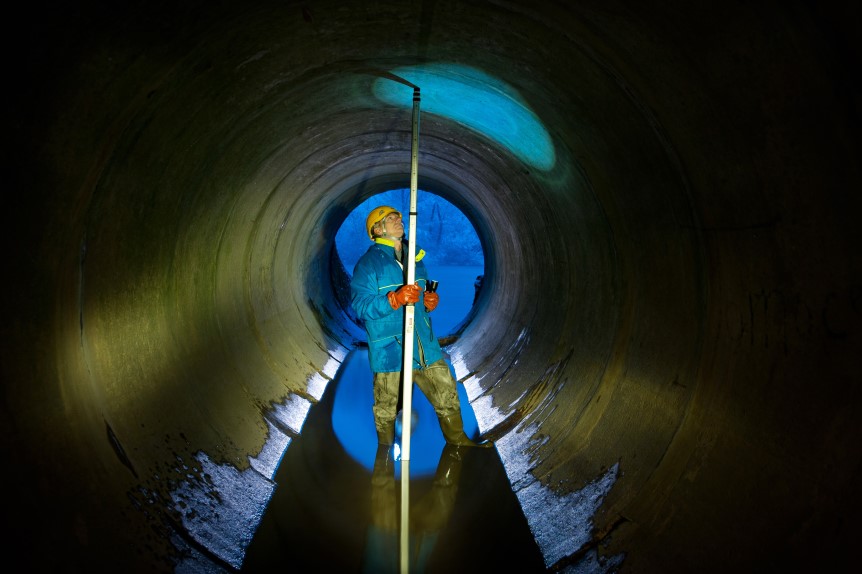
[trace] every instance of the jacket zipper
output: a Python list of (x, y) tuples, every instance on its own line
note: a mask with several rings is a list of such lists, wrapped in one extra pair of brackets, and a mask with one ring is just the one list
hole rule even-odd
[(427, 366), (425, 362), (424, 355), (424, 350), (421, 342), (421, 338), (417, 331), (416, 337), (419, 349), (419, 353), (420, 357), (419, 358), (420, 365), (423, 369)]

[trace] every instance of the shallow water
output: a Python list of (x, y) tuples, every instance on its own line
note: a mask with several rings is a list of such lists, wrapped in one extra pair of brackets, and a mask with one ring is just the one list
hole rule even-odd
[[(276, 489), (246, 554), (242, 572), (396, 572), (399, 562), (401, 474), (398, 461), (384, 479), (372, 487), (372, 471), (350, 455), (341, 444), (331, 425), (335, 392), (331, 387), (310, 411), (301, 436), (290, 443), (275, 478)], [(434, 484), (436, 469), (425, 476), (410, 475), (410, 540), (413, 547), (410, 572), (545, 572), (544, 562), (495, 449), (436, 447), (412, 442), (412, 453), (431, 448), (451, 484)], [(373, 457), (377, 444), (369, 444)]]

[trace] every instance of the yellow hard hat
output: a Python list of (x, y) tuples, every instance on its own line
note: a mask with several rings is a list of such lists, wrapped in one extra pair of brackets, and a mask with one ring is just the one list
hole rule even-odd
[(395, 213), (401, 216), (400, 212), (394, 208), (389, 206), (380, 206), (373, 209), (368, 216), (366, 220), (366, 229), (369, 237), (373, 242), (374, 238), (372, 231), (374, 225), (382, 220), (390, 214)]

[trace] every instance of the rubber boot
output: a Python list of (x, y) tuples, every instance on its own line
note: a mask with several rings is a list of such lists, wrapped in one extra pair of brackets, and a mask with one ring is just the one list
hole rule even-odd
[(395, 425), (395, 421), (390, 421), (382, 424), (382, 429), (378, 428), (377, 431), (378, 443), (381, 445), (391, 445), (394, 443)]
[(379, 444), (377, 448), (375, 459), (372, 471), (372, 485), (376, 486), (385, 485), (395, 480), (394, 476), (395, 463), (393, 450), (390, 445)]
[(445, 439), (448, 444), (459, 446), (467, 446), (485, 448), (491, 448), (494, 446), (492, 441), (485, 441), (481, 443), (477, 443), (471, 440), (463, 431), (463, 422), (459, 413), (447, 416), (438, 416), (441, 429)]

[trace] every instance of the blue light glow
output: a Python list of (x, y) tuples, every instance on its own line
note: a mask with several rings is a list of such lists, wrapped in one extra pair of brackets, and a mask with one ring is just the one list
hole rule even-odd
[[(395, 75), (419, 87), (422, 113), (431, 113), (450, 118), (492, 139), (507, 148), (524, 162), (540, 170), (549, 171), (555, 164), (554, 147), (549, 134), (542, 123), (515, 89), (504, 82), (474, 68), (460, 65), (439, 63), (398, 68), (390, 71)], [(382, 78), (375, 81), (373, 88), (375, 96), (390, 104), (411, 108), (413, 88), (396, 81)]]

